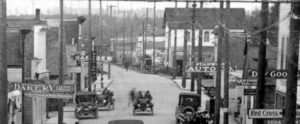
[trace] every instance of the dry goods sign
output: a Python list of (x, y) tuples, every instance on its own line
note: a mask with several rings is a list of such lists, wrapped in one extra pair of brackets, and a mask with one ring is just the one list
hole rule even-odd
[[(265, 73), (265, 77), (268, 78), (284, 79), (286, 79), (288, 75), (287, 70), (269, 70), (271, 71), (266, 71)], [(253, 78), (257, 78), (258, 76), (258, 71), (256, 70), (249, 70), (248, 73), (249, 77)], [(298, 71), (297, 76), (298, 78), (300, 75), (300, 71)]]

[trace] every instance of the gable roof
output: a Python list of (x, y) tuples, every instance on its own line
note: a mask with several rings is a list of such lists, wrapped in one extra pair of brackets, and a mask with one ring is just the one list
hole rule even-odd
[[(191, 28), (192, 16), (192, 14), (193, 8), (166, 8), (165, 11), (164, 15), (163, 28), (167, 26), (172, 29), (176, 28), (178, 29)], [(195, 11), (195, 19), (196, 23), (199, 22), (204, 29), (212, 29), (217, 25), (220, 18), (221, 12), (219, 8), (196, 8)], [(228, 22), (227, 27), (231, 29), (244, 29), (246, 20), (245, 12), (244, 8), (232, 8), (228, 10), (224, 8), (224, 18), (225, 22)]]

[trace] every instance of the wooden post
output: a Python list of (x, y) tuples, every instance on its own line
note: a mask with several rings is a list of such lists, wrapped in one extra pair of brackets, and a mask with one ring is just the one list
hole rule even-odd
[(287, 63), (287, 71), (288, 77), (287, 75), (286, 89), (285, 112), (284, 119), (284, 123), (287, 124), (295, 124), (296, 120), (297, 98), (297, 78), (298, 72), (299, 44), (299, 34), (300, 28), (299, 30), (300, 23), (299, 19), (300, 13), (300, 3), (293, 3), (292, 6), (293, 10), (291, 10), (293, 14), (297, 17), (293, 17), (291, 18), (290, 27), (290, 40), (288, 43)]
[(155, 40), (156, 34), (155, 33), (156, 19), (156, 0), (154, 2), (154, 18), (153, 22), (154, 20), (153, 25), (153, 59), (152, 63), (153, 67), (152, 68), (152, 72), (155, 73), (155, 53), (156, 55), (155, 48)]
[[(267, 35), (267, 31), (265, 30), (260, 33), (261, 37), (261, 41), (259, 43), (259, 52), (258, 71), (258, 78), (256, 87), (257, 87), (256, 93), (256, 97), (255, 108), (258, 109), (262, 109), (264, 108), (265, 96), (264, 97), (265, 91), (265, 79), (266, 61), (266, 47)], [(268, 9), (269, 3), (267, 2), (263, 2), (261, 7), (262, 11), (261, 10), (262, 22), (262, 29), (265, 29), (267, 26), (268, 28)], [(261, 119), (256, 119), (254, 120), (255, 124), (263, 124), (265, 120)]]
[[(174, 31), (175, 34), (174, 39), (174, 43), (173, 58), (173, 79), (176, 79), (177, 73), (177, 29), (178, 25), (177, 27), (178, 24), (176, 24), (175, 33)], [(182, 87), (186, 88), (185, 87), (185, 84), (186, 86), (185, 82), (182, 82)], [(177, 10), (177, 0), (175, 0), (175, 7)]]
[[(62, 85), (64, 81), (64, 75), (63, 77), (64, 73), (62, 72), (64, 72), (63, 67), (64, 69), (63, 64), (63, 53), (64, 37), (64, 13), (63, 9), (64, 5), (63, 2), (65, 1), (61, 0), (60, 1), (60, 21), (59, 34), (60, 48), (59, 65), (59, 84)], [(58, 116), (58, 124), (63, 124), (63, 100), (61, 99), (59, 99)]]
[[(203, 32), (201, 24), (198, 22), (199, 29), (199, 33), (198, 46), (198, 62), (202, 62), (202, 45), (203, 47), (202, 40), (203, 40), (202, 35)], [(202, 74), (200, 71), (197, 75), (197, 93), (199, 94), (200, 98), (200, 105), (201, 107), (202, 95), (202, 88), (201, 90), (202, 86)], [(200, 8), (203, 8), (203, 3), (201, 0), (200, 4)]]
[(0, 66), (0, 99), (1, 97), (0, 104), (0, 111), (1, 109), (0, 116), (0, 122), (4, 124), (8, 124), (8, 116), (7, 99), (8, 101), (7, 90), (8, 83), (7, 78), (7, 46), (7, 29), (6, 24), (7, 26), (6, 8), (6, 0), (0, 0), (0, 25)]
[[(229, 46), (229, 34), (227, 33), (225, 33), (225, 39), (224, 46), (225, 50), (224, 54), (225, 52), (224, 58), (225, 56), (225, 61), (224, 78), (224, 104), (223, 108), (224, 112), (224, 124), (229, 124), (228, 119), (228, 115), (229, 99), (229, 49), (230, 51)], [(230, 2), (227, 0), (226, 9), (228, 13), (230, 10)], [(229, 24), (228, 23), (227, 20), (226, 19), (225, 24)], [(228, 25), (224, 25), (226, 26)]]
[(216, 97), (215, 104), (215, 113), (214, 124), (219, 124), (220, 114), (221, 98), (221, 74), (222, 68), (221, 70), (222, 56), (222, 44), (224, 32), (223, 23), (223, 19), (224, 15), (223, 10), (224, 3), (222, 2), (220, 2), (220, 11), (221, 15), (220, 19), (221, 21), (221, 25), (219, 25), (219, 31), (218, 35), (219, 35), (218, 41), (217, 52), (217, 59), (216, 76), (216, 90), (215, 99)]
[[(195, 45), (195, 15), (196, 3), (194, 0), (192, 7), (193, 7), (192, 16), (192, 44), (191, 55), (191, 59), (192, 63), (191, 63), (194, 68), (195, 66), (195, 48), (196, 50)], [(191, 73), (191, 92), (194, 92), (195, 88), (195, 73)]]

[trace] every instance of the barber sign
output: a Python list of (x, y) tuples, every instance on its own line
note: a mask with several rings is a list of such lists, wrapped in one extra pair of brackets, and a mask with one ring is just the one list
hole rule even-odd
[(283, 116), (283, 109), (249, 109), (248, 115), (250, 119), (259, 118), (282, 118)]

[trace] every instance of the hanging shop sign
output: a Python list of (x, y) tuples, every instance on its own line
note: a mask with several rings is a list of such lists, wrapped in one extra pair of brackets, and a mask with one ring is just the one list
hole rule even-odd
[[(215, 72), (217, 69), (217, 63), (202, 63), (198, 62), (200, 63), (195, 63), (195, 66), (189, 65), (190, 66), (186, 66), (186, 72)], [(231, 67), (229, 67), (229, 71), (235, 71), (235, 68)], [(222, 70), (224, 70), (225, 65), (223, 62), (221, 66)]]
[(257, 82), (257, 79), (250, 79), (238, 78), (234, 78), (236, 79), (232, 79), (229, 81), (229, 85), (232, 86), (256, 86)]
[(248, 116), (248, 117), (252, 119), (257, 118), (263, 118), (261, 119), (266, 118), (264, 119), (271, 118), (282, 118), (283, 116), (283, 109), (249, 109)]
[[(110, 56), (96, 56), (96, 61), (112, 62), (110, 61), (112, 61), (112, 57)], [(75, 55), (74, 58), (74, 60), (81, 61), (88, 61), (88, 57), (89, 59), (88, 55)], [(94, 50), (92, 53), (93, 55)]]
[[(287, 70), (269, 70), (271, 71), (266, 71), (265, 73), (265, 77), (268, 78), (282, 79), (286, 79), (288, 74), (287, 75)], [(249, 70), (248, 72), (248, 76), (251, 78), (257, 78), (258, 76), (258, 71), (256, 70)], [(298, 71), (297, 77), (300, 77), (300, 71)]]
[(244, 95), (256, 95), (256, 89), (244, 89)]
[(57, 84), (49, 84), (31, 83), (26, 83), (14, 82), (10, 82), (8, 86), (9, 91), (18, 90), (24, 91), (24, 95), (33, 97), (37, 97), (54, 98), (73, 98), (74, 92), (74, 85), (70, 84), (65, 84), (61, 85)]

